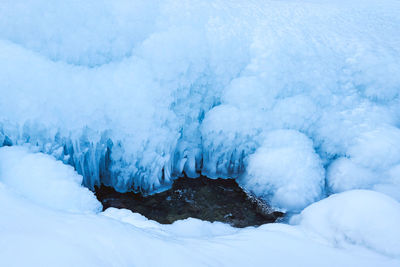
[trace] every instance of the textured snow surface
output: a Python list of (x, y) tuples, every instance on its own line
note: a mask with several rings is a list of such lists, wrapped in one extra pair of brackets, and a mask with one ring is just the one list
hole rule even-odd
[(389, 255), (400, 258), (400, 231), (398, 227), (400, 220), (400, 203), (393, 199), (383, 194), (377, 192), (364, 190), (353, 190), (339, 194), (333, 195), (304, 209), (301, 214), (292, 218), (292, 223), (299, 223), (302, 227), (315, 232), (328, 240), (339, 247), (349, 243), (362, 246)]
[[(311, 205), (295, 218), (292, 225), (274, 224), (238, 229), (222, 223), (212, 223), (190, 218), (170, 225), (163, 225), (127, 210), (111, 208), (99, 213), (90, 212), (96, 209), (93, 200), (93, 194), (85, 188), (75, 184), (81, 177), (69, 167), (49, 156), (39, 153), (27, 153), (25, 149), (16, 147), (0, 149), (1, 158), (10, 164), (1, 164), (0, 181), (0, 257), (2, 266), (191, 266), (263, 266), (267, 265), (280, 266), (400, 266), (399, 224), (400, 220), (400, 204), (395, 200), (380, 193), (363, 190), (350, 191), (338, 194)], [(58, 189), (58, 194), (49, 194), (48, 189), (56, 185), (61, 188), (64, 184), (59, 181), (77, 185)], [(73, 198), (77, 196), (88, 203), (77, 208)], [(70, 198), (69, 207), (66, 201), (66, 194)], [(28, 182), (31, 178), (37, 185)], [(32, 168), (32, 173), (24, 171)]]
[(82, 182), (82, 176), (76, 173), (72, 167), (64, 164), (60, 161), (56, 161), (53, 157), (40, 153), (28, 153), (26, 148), (18, 147), (4, 147), (0, 149), (0, 182), (9, 187), (17, 194), (36, 204), (59, 210), (73, 212), (85, 212), (92, 213), (101, 211), (102, 206), (91, 191), (81, 186)]
[[(150, 193), (170, 185), (174, 177), (186, 174), (194, 178), (201, 173), (210, 177), (241, 178), (248, 189), (274, 202), (277, 207), (298, 210), (330, 193), (359, 188), (378, 190), (400, 200), (400, 128), (400, 1), (356, 0), (230, 1), (172, 0), (162, 1), (142, 0), (88, 1), (2, 0), (0, 10), (0, 145), (29, 145), (31, 149), (49, 154), (73, 166), (84, 177), (83, 182), (89, 189), (101, 183), (114, 186), (119, 192), (134, 189)], [(284, 129), (296, 132), (295, 140), (271, 139), (271, 132)]]
[(273, 206), (289, 210), (300, 210), (312, 203), (321, 198), (324, 187), (324, 170), (320, 159), (314, 151), (311, 140), (301, 133), (297, 131), (289, 130), (278, 130), (267, 133), (264, 143), (249, 159), (249, 163), (244, 178), (239, 180), (244, 188), (250, 188), (254, 193), (267, 200)]

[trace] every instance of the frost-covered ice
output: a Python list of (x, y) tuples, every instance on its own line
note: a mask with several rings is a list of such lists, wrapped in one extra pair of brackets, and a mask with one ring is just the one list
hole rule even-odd
[[(0, 6), (0, 145), (0, 208), (0, 266), (343, 266), (400, 266), (400, 58), (400, 2), (396, 0), (293, 0), (289, 1), (255, 0), (250, 1), (234, 0), (141, 0), (87, 1), (2, 0)], [(286, 224), (270, 224), (255, 228), (236, 229), (218, 222), (212, 223), (189, 218), (170, 225), (162, 225), (126, 210), (110, 209), (100, 213), (101, 205), (89, 190), (102, 183), (121, 191), (134, 190), (151, 193), (169, 186), (174, 178), (185, 174), (194, 178), (201, 174), (211, 177), (235, 178), (248, 190), (270, 202), (274, 207), (298, 213)]]
[(385, 193), (400, 201), (400, 129), (393, 127), (380, 128), (364, 133), (358, 137), (354, 144), (348, 148), (349, 157), (336, 159), (328, 168), (327, 179), (331, 189), (334, 192), (341, 192), (352, 189), (357, 189), (361, 188), (372, 189)]
[[(400, 131), (400, 1), (361, 0), (225, 1), (178, 0), (154, 1), (142, 0), (88, 1), (2, 0), (0, 10), (0, 145), (29, 145), (31, 149), (49, 154), (73, 166), (84, 178), (83, 183), (90, 188), (101, 183), (114, 186), (119, 192), (134, 189), (150, 193), (170, 185), (174, 177), (185, 174), (194, 178), (201, 173), (210, 177), (242, 178), (249, 190), (274, 201), (276, 206), (298, 210), (328, 194), (358, 188), (378, 190), (399, 199)], [(270, 149), (263, 146), (270, 132), (283, 129), (301, 133), (302, 144), (289, 142)], [(294, 196), (300, 199), (294, 204)]]
[(273, 206), (284, 209), (298, 211), (321, 198), (323, 193), (325, 175), (321, 160), (315, 152), (312, 145), (312, 141), (303, 134), (297, 131), (289, 130), (278, 130), (269, 132), (266, 136), (263, 144), (249, 159), (249, 164), (247, 167), (246, 173), (240, 181), (242, 186), (249, 188), (257, 195), (267, 200)]
[[(338, 194), (311, 205), (293, 220), (292, 224), (274, 224), (238, 229), (222, 223), (212, 223), (190, 218), (170, 225), (163, 225), (127, 210), (111, 208), (103, 212), (94, 213), (100, 203), (93, 199), (93, 193), (75, 183), (83, 178), (69, 167), (49, 156), (39, 153), (28, 153), (25, 148), (14, 147), (0, 149), (1, 159), (8, 162), (0, 167), (0, 261), (2, 266), (173, 266), (359, 266), (400, 266), (400, 245), (399, 241), (400, 205), (397, 201), (380, 193), (364, 190), (356, 190)], [(75, 184), (66, 187), (63, 195), (62, 187), (54, 194), (49, 194), (47, 185), (61, 187), (65, 184)], [(78, 196), (88, 204), (78, 207), (72, 198)], [(66, 202), (66, 194), (70, 198), (70, 202)], [(31, 173), (25, 170), (33, 168)]]

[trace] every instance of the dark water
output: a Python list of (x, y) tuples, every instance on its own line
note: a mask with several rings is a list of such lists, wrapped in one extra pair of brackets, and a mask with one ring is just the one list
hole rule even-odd
[(166, 191), (145, 197), (137, 193), (119, 193), (109, 187), (102, 186), (96, 189), (96, 196), (102, 202), (104, 209), (111, 207), (128, 209), (134, 212), (138, 212), (148, 218), (159, 222), (165, 224), (173, 223), (174, 221), (191, 217), (213, 222), (218, 221), (228, 223), (236, 227), (257, 226), (262, 224), (275, 222), (279, 218), (284, 216), (282, 212), (273, 211), (266, 203), (243, 191), (233, 179), (211, 179), (204, 177), (194, 179), (188, 178), (180, 178), (174, 181), (172, 188)]

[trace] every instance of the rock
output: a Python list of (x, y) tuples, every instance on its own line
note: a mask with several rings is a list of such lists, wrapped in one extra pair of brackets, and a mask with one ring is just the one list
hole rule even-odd
[(284, 216), (282, 212), (274, 211), (265, 202), (246, 192), (232, 179), (210, 179), (203, 176), (195, 179), (187, 178), (180, 178), (174, 181), (172, 188), (163, 192), (147, 196), (137, 193), (130, 192), (126, 193), (119, 193), (110, 187), (102, 186), (96, 189), (96, 196), (102, 202), (104, 210), (110, 207), (129, 209), (134, 212), (138, 212), (148, 218), (159, 222), (165, 224), (173, 223), (174, 221), (191, 217), (213, 222), (217, 221), (228, 223), (233, 226), (238, 227), (256, 226), (274, 222), (279, 218)]

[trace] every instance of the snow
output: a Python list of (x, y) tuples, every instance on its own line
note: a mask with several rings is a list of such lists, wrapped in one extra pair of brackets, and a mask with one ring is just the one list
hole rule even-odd
[[(122, 192), (132, 190), (152, 193), (170, 186), (175, 178), (184, 175), (245, 179), (244, 186), (271, 201), (276, 207), (296, 211), (328, 194), (362, 188), (384, 192), (398, 199), (399, 178), (396, 167), (400, 164), (399, 144), (400, 108), (400, 30), (399, 1), (356, 0), (317, 1), (313, 0), (261, 1), (218, 0), (211, 3), (198, 0), (136, 1), (85, 1), (3, 0), (0, 10), (0, 145), (24, 145), (71, 165), (83, 176), (83, 184), (91, 189), (103, 183)], [(301, 133), (307, 139), (301, 147), (289, 142), (270, 151), (264, 147), (266, 136), (280, 130), (288, 130)], [(287, 157), (275, 161), (272, 157)]]
[[(265, 225), (258, 228), (250, 227), (243, 229), (236, 229), (226, 224), (205, 222), (191, 218), (168, 225), (162, 225), (130, 211), (111, 208), (96, 214), (82, 210), (71, 213), (68, 208), (58, 208), (29, 198), (30, 192), (16, 191), (18, 186), (3, 183), (3, 173), (9, 173), (16, 168), (12, 166), (2, 166), (0, 186), (0, 234), (2, 238), (0, 244), (0, 256), (2, 264), (8, 266), (158, 266), (163, 265), (186, 266), (242, 266), (247, 263), (253, 266), (268, 264), (286, 266), (313, 266), (323, 264), (327, 266), (397, 266), (400, 262), (399, 247), (396, 229), (400, 219), (400, 208), (398, 202), (378, 193), (366, 191), (352, 191), (318, 202), (305, 210), (301, 215), (301, 222), (299, 226), (276, 224)], [(47, 181), (51, 183), (59, 178), (51, 174), (56, 168), (59, 173), (69, 174), (72, 181), (77, 176), (70, 168), (40, 153), (27, 154), (24, 149), (2, 149), (3, 156), (22, 155), (20, 163), (22, 169), (27, 166), (31, 167), (28, 156), (37, 163), (41, 161), (55, 164), (54, 169), (41, 167)], [(336, 240), (330, 240), (331, 235), (338, 234), (335, 229), (329, 227), (336, 222), (340, 228), (361, 246), (339, 249), (334, 246)], [(91, 198), (93, 193), (78, 187), (73, 190)], [(51, 202), (58, 202), (59, 195), (53, 195), (47, 199)], [(22, 174), (17, 172), (7, 179), (20, 179)], [(322, 213), (326, 210), (332, 216), (327, 218)], [(367, 205), (365, 209), (360, 209), (360, 205)], [(30, 177), (30, 173), (24, 173), (25, 177)], [(46, 193), (46, 188), (42, 188), (42, 193)], [(356, 203), (348, 206), (349, 201)], [(362, 247), (368, 244), (368, 250)], [(387, 219), (383, 224), (381, 218)], [(353, 233), (352, 229), (360, 230)]]
[(292, 222), (298, 224), (302, 227), (314, 232), (323, 237), (336, 246), (340, 247), (346, 244), (353, 244), (365, 247), (393, 257), (400, 257), (400, 232), (397, 226), (400, 221), (400, 203), (393, 199), (383, 194), (377, 192), (365, 190), (353, 190), (331, 196), (304, 209), (301, 214), (296, 217), (292, 218)]
[(91, 191), (81, 186), (83, 177), (75, 172), (73, 167), (66, 165), (50, 156), (40, 153), (29, 153), (26, 148), (20, 147), (4, 147), (0, 149), (0, 182), (10, 188), (17, 194), (38, 205), (58, 210), (71, 212), (90, 213), (101, 212), (102, 206)]
[[(23, 147), (0, 148), (0, 178), (0, 254), (1, 264), (5, 266), (195, 266), (262, 266), (266, 264), (285, 266), (400, 266), (400, 234), (398, 227), (400, 220), (400, 204), (395, 200), (383, 194), (365, 190), (354, 190), (334, 195), (311, 205), (291, 220), (290, 224), (277, 223), (240, 229), (218, 222), (213, 223), (190, 218), (176, 222), (170, 225), (163, 225), (128, 210), (110, 208), (101, 213), (97, 210), (99, 203), (93, 202), (93, 193), (76, 183), (83, 179), (70, 167), (45, 154), (34, 152), (29, 152)], [(86, 201), (85, 205), (76, 202), (76, 198)]]
[(135, 226), (142, 229), (147, 229), (158, 232), (158, 233), (175, 237), (202, 239), (207, 239), (218, 236), (228, 236), (239, 232), (239, 229), (231, 227), (230, 225), (219, 222), (213, 222), (213, 223), (193, 218), (186, 219), (177, 221), (172, 224), (163, 225), (151, 220), (149, 220), (145, 217), (137, 213), (132, 213), (131, 211), (124, 209), (109, 208), (101, 214), (106, 216)]
[[(2, 0), (0, 10), (0, 265), (11, 266), (266, 266), (400, 266), (400, 104), (400, 2), (396, 0), (292, 0), (288, 1), (256, 0), (251, 1), (227, 0), (204, 1), (200, 0), (88, 0), (84, 1)], [(183, 175), (234, 178), (247, 190), (266, 200), (275, 208), (297, 214), (286, 224), (270, 224), (255, 228), (236, 229), (218, 222), (210, 223), (191, 218), (164, 226), (127, 210), (109, 209), (101, 213), (102, 207), (90, 190), (101, 184), (112, 186), (120, 192), (132, 190), (150, 194), (169, 187), (175, 178)]]

